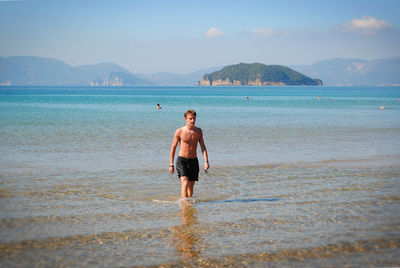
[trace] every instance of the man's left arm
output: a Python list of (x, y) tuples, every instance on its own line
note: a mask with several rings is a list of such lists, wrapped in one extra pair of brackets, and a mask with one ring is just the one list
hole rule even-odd
[(205, 170), (208, 170), (209, 168), (208, 155), (206, 147), (204, 142), (203, 135), (202, 131), (200, 129), (200, 135), (199, 142), (202, 152), (204, 160), (204, 166)]

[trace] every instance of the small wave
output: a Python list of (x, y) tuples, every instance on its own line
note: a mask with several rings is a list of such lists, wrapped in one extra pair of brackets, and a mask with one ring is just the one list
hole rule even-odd
[(167, 200), (161, 200), (155, 199), (151, 200), (155, 203), (164, 204), (180, 204), (178, 205), (187, 204), (194, 204), (199, 203), (193, 198), (180, 198), (182, 199), (174, 200), (175, 201)]
[(253, 202), (272, 202), (279, 201), (279, 199), (277, 198), (252, 198), (248, 199), (233, 199), (223, 200), (205, 201), (200, 203), (229, 203), (238, 202), (242, 203)]
[(178, 200), (179, 205), (193, 205), (199, 202), (195, 201), (197, 200), (193, 198), (183, 198)]
[(187, 204), (196, 204), (217, 203), (230, 203), (237, 202), (241, 203), (254, 202), (275, 202), (280, 200), (277, 198), (259, 198), (241, 199), (237, 199), (217, 200), (201, 200), (197, 201), (196, 199), (192, 198), (183, 198), (173, 201), (163, 200), (153, 199), (152, 201), (156, 203), (165, 204), (180, 204), (178, 205)]
[(152, 201), (155, 203), (164, 204), (178, 204), (179, 202), (179, 200), (172, 201), (164, 200), (153, 199)]

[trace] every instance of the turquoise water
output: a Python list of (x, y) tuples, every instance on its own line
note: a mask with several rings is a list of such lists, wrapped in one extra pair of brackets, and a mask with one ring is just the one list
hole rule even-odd
[[(0, 263), (5, 266), (21, 267), (32, 264), (50, 266), (100, 266), (171, 265), (204, 266), (208, 263), (257, 266), (274, 265), (325, 265), (342, 266), (347, 264), (380, 266), (400, 265), (399, 243), (400, 117), (400, 89), (387, 87), (193, 87), (106, 88), (75, 87), (1, 87), (0, 92)], [(211, 166), (208, 176), (202, 171), (195, 189), (195, 205), (179, 206), (180, 185), (176, 175), (168, 174), (169, 152), (174, 131), (184, 124), (183, 113), (188, 109), (195, 109), (198, 115), (196, 124), (203, 129)], [(157, 102), (164, 108), (157, 111)]]
[[(198, 126), (204, 128), (205, 136), (213, 164), (219, 166), (264, 164), (354, 158), (396, 154), (400, 152), (399, 134), (400, 102), (397, 98), (400, 94), (398, 88), (291, 88), (180, 88), (122, 88), (118, 89), (58, 88), (36, 88), (32, 91), (21, 88), (1, 90), (0, 100), (2, 168), (14, 169), (16, 164), (22, 168), (35, 167), (45, 168), (57, 173), (62, 169), (91, 170), (117, 170), (124, 169), (161, 168), (166, 165), (172, 136), (176, 128), (184, 124), (183, 113), (191, 107), (198, 112)], [(158, 102), (164, 107), (160, 112), (154, 108)], [(251, 99), (246, 102), (246, 95)], [(384, 105), (386, 110), (379, 110)]]

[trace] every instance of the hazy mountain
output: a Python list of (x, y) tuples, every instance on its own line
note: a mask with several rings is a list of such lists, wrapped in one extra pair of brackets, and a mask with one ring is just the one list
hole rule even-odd
[(0, 84), (5, 85), (9, 84), (12, 85), (116, 85), (133, 86), (151, 85), (153, 84), (140, 78), (132, 74), (127, 70), (113, 63), (104, 63), (93, 65), (78, 66), (74, 67), (56, 59), (25, 56), (17, 56), (13, 57), (0, 57)]
[(84, 65), (75, 67), (75, 70), (80, 74), (86, 76), (93, 77), (97, 76), (101, 77), (105, 77), (111, 73), (129, 73), (131, 72), (126, 69), (125, 69), (120, 66), (113, 63), (99, 63), (101, 64), (89, 65)]
[(204, 74), (209, 72), (213, 72), (222, 68), (223, 67), (213, 67), (215, 68), (210, 68), (196, 71), (191, 73), (185, 74), (180, 74), (164, 72), (157, 73), (151, 74), (145, 75), (147, 74), (135, 74), (140, 78), (149, 80), (156, 85), (163, 86), (195, 86), (202, 78)]
[(371, 61), (359, 59), (341, 59), (341, 58), (326, 60), (317, 62), (311, 65), (291, 66), (293, 69), (312, 77), (317, 77), (323, 81), (325, 85), (336, 86), (346, 85), (353, 86), (365, 86), (400, 85), (400, 57), (396, 57), (397, 58), (371, 60)]
[(166, 72), (159, 72), (161, 73), (147, 74), (136, 74), (139, 78), (145, 79), (152, 82), (153, 84), (161, 86), (192, 86), (196, 84), (184, 75)]
[(16, 57), (10, 57), (6, 58), (0, 57), (0, 83), (3, 84), (10, 83), (13, 85), (22, 85), (45, 84), (55, 84), (57, 85), (65, 83), (69, 81), (73, 81), (77, 78), (73, 67), (61, 61), (48, 58), (30, 57), (18, 56)]

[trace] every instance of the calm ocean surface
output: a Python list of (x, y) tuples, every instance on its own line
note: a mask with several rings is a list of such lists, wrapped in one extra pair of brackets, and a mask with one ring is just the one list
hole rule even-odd
[[(400, 87), (177, 87), (120, 88), (64, 87), (0, 87), (0, 267), (24, 267), (39, 266), (58, 267), (207, 266), (250, 266), (254, 267), (311, 266), (400, 266)], [(168, 174), (169, 152), (175, 130), (185, 124), (183, 114), (189, 108), (197, 111), (197, 126), (203, 129), (211, 167), (208, 175), (201, 171), (199, 182), (195, 185), (194, 205), (183, 206), (179, 204), (180, 186), (177, 176)], [(163, 107), (160, 111), (156, 109), (157, 102)]]

